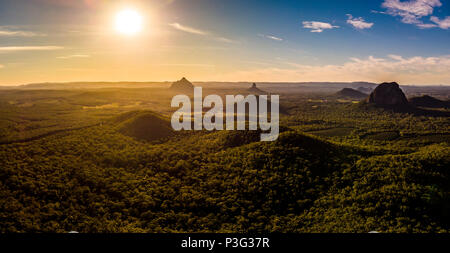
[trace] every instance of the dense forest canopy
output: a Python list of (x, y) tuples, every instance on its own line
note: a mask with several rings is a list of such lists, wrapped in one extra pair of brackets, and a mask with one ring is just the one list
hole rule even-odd
[(282, 94), (280, 100), (286, 111), (281, 117), (281, 134), (276, 142), (259, 142), (259, 133), (251, 131), (171, 132), (168, 120), (171, 93), (167, 91), (132, 89), (107, 89), (101, 90), (25, 91), (0, 91), (1, 130), (0, 138), (0, 232), (156, 232), (367, 232), (375, 230), (382, 232), (450, 232), (450, 184), (449, 117), (434, 112), (447, 113), (446, 109), (425, 109), (431, 113), (416, 114), (363, 105), (352, 101), (333, 100), (326, 94)]

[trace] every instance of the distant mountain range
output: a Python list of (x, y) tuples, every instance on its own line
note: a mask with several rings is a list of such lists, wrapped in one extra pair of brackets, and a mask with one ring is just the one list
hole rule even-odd
[[(0, 86), (0, 89), (66, 89), (89, 88), (141, 88), (162, 86), (167, 87), (174, 83), (169, 81), (163, 82), (131, 82), (127, 81), (117, 82), (91, 82), (88, 81), (84, 82), (62, 82), (34, 83), (15, 86)], [(366, 82), (292, 82), (288, 83), (284, 82), (261, 82), (258, 86), (285, 87), (302, 87), (325, 88), (340, 88), (347, 87), (356, 89), (360, 87), (368, 87), (373, 89), (378, 84)], [(213, 82), (195, 82), (199, 86), (226, 86), (231, 88), (236, 86), (241, 88), (246, 85), (253, 84), (246, 82)], [(186, 77), (176, 82), (187, 80)]]
[[(367, 82), (299, 82), (295, 83), (281, 82), (260, 82), (257, 88), (265, 93), (290, 93), (294, 92), (309, 93), (320, 93), (320, 92), (332, 94), (338, 92), (344, 88), (350, 88), (368, 94), (374, 90), (378, 84)], [(174, 83), (170, 82), (125, 82), (79, 82), (57, 83), (36, 83), (17, 86), (0, 86), (0, 90), (9, 90), (13, 89), (26, 90), (56, 90), (79, 89), (125, 88), (169, 88)], [(444, 100), (450, 99), (450, 86), (437, 85), (431, 86), (420, 86), (400, 85), (401, 88), (407, 97), (415, 97), (425, 95), (429, 95)], [(189, 84), (205, 88), (243, 89), (252, 85), (252, 83), (246, 82), (196, 82), (193, 84), (184, 78)], [(183, 78), (175, 83), (185, 82)]]
[(79, 82), (57, 83), (35, 83), (16, 86), (0, 86), (0, 89), (46, 89), (44, 90), (50, 89), (54, 90), (69, 89), (88, 89), (111, 88), (139, 88), (162, 87), (167, 87), (171, 82), (129, 82), (123, 81), (125, 82)]

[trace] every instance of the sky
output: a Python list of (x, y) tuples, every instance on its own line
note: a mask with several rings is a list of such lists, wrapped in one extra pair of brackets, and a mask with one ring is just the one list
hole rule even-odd
[[(392, 0), (316, 0), (312, 1), (286, 0), (115, 0), (0, 0), (0, 85), (13, 85), (46, 82), (105, 81), (172, 81), (185, 77), (192, 81), (314, 82), (335, 81), (344, 82), (361, 81), (376, 82), (393, 81), (410, 85), (450, 85), (450, 0), (412, 0), (408, 1)], [(136, 13), (140, 23), (139, 31), (129, 35), (118, 28), (118, 15), (126, 10)]]

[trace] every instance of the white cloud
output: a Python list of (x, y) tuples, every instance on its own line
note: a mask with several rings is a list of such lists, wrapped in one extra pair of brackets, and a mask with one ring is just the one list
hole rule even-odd
[(305, 21), (303, 22), (302, 23), (304, 28), (311, 29), (311, 32), (320, 33), (324, 31), (322, 30), (328, 29), (339, 28), (339, 26), (334, 26), (328, 23), (321, 22), (315, 21)]
[(277, 41), (283, 41), (283, 40), (282, 38), (271, 35), (269, 35), (259, 34), (259, 36), (265, 38)]
[(375, 24), (373, 23), (365, 22), (365, 21), (362, 17), (356, 18), (352, 18), (354, 17), (350, 14), (347, 14), (348, 18), (347, 23), (350, 24), (357, 29), (366, 29), (370, 28)]
[(429, 19), (433, 22), (436, 23), (439, 27), (443, 29), (447, 29), (450, 28), (450, 16), (448, 16), (445, 18), (441, 20), (437, 17), (433, 16)]
[(169, 25), (178, 30), (189, 33), (193, 34), (202, 35), (208, 35), (208, 32), (204, 31), (194, 28), (182, 25), (178, 23), (171, 23)]
[(5, 47), (0, 47), (0, 53), (12, 52), (25, 51), (44, 51), (59, 50), (64, 49), (64, 47), (56, 46), (9, 46)]
[(73, 55), (63, 56), (57, 57), (57, 59), (65, 59), (80, 58), (90, 58), (90, 55), (76, 54), (77, 55)]
[(402, 22), (409, 24), (417, 24), (422, 22), (419, 19), (425, 16), (432, 15), (434, 7), (439, 7), (443, 4), (438, 0), (417, 0), (405, 1), (401, 2), (400, 0), (385, 0), (381, 6), (387, 9), (387, 13), (394, 16), (398, 16), (402, 17)]
[(388, 10), (385, 12), (378, 12), (376, 13), (388, 14), (394, 16), (398, 16), (402, 18), (401, 21), (407, 24), (413, 24), (420, 28), (424, 29), (429, 28), (439, 27), (443, 29), (448, 29), (450, 26), (450, 17), (447, 17), (442, 20), (433, 16), (429, 19), (436, 24), (429, 23), (425, 23), (420, 19), (431, 15), (436, 7), (441, 7), (442, 5), (441, 0), (412, 0), (408, 1), (392, 0), (385, 0), (382, 5), (382, 7)]
[(332, 81), (337, 81), (348, 82), (358, 80), (363, 80), (375, 82), (394, 81), (404, 84), (450, 84), (450, 55), (435, 57), (424, 57), (418, 56), (407, 58), (397, 55), (390, 55), (386, 58), (378, 58), (371, 56), (364, 59), (356, 58), (352, 58), (348, 61), (344, 63), (335, 65), (312, 65), (296, 64), (289, 68), (281, 68), (279, 63), (273, 67), (260, 68), (252, 70), (234, 72), (217, 78), (224, 80), (235, 80), (270, 81), (290, 82), (313, 81), (321, 82)]

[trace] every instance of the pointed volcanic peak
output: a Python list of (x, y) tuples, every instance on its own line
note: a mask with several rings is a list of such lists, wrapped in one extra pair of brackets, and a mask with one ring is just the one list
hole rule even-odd
[(440, 100), (428, 95), (423, 95), (425, 96), (418, 97), (414, 97), (409, 100), (410, 104), (417, 107), (434, 108), (450, 108), (450, 101), (444, 101)]
[(396, 107), (397, 106), (404, 106), (408, 105), (408, 101), (405, 95), (396, 82), (389, 83), (383, 83), (377, 86), (373, 92), (370, 95), (367, 100), (368, 103), (373, 104), (380, 106)]
[(184, 91), (191, 91), (194, 89), (194, 85), (184, 77), (183, 78), (173, 83), (172, 84), (170, 88), (171, 90)]
[(338, 98), (342, 98), (359, 99), (363, 99), (368, 97), (368, 94), (363, 93), (357, 90), (350, 88), (345, 88), (336, 93), (335, 94)]
[(260, 89), (256, 86), (256, 83), (253, 83), (251, 87), (247, 89), (247, 93), (248, 92), (252, 94), (261, 95), (266, 94), (268, 93)]

